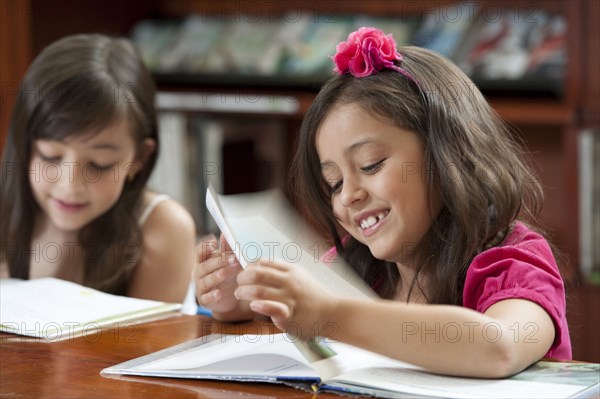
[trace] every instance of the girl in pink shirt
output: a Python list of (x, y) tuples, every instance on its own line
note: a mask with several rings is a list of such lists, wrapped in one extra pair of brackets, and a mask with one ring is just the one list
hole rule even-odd
[(323, 335), (441, 373), (477, 377), (505, 377), (521, 370), (545, 356), (570, 359), (571, 351), (565, 312), (564, 286), (547, 240), (518, 220), (534, 220), (541, 206), (542, 188), (525, 163), (522, 151), (473, 83), (453, 63), (430, 51), (413, 47), (397, 48), (393, 38), (374, 28), (362, 28), (338, 45), (333, 59), (338, 76), (331, 79), (322, 88), (303, 120), (293, 169), (294, 189), (314, 224), (331, 236), (337, 251), (383, 298), (376, 302), (340, 299), (318, 289), (301, 267), (279, 262), (259, 261), (242, 271), (237, 263), (217, 250), (200, 252), (195, 274), (198, 300), (220, 320), (241, 320), (259, 314), (268, 316), (281, 329), (289, 328), (304, 338)]

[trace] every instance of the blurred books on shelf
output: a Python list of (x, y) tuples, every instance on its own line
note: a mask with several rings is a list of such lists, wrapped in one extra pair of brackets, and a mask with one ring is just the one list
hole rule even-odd
[[(284, 187), (284, 174), (286, 169), (287, 139), (284, 122), (278, 118), (260, 119), (239, 114), (241, 112), (248, 114), (270, 110), (274, 106), (267, 97), (264, 104), (257, 104), (257, 98), (245, 98), (232, 95), (217, 99), (197, 93), (198, 98), (190, 98), (190, 93), (158, 93), (160, 151), (158, 160), (149, 182), (149, 187), (158, 192), (167, 194), (183, 205), (194, 218), (199, 235), (218, 231), (211, 218), (205, 213), (204, 194), (209, 183), (226, 194), (234, 194), (241, 191), (256, 191)], [(283, 116), (295, 111), (294, 104), (279, 98), (286, 104), (277, 106)], [(213, 114), (185, 112), (190, 110), (205, 111), (212, 110)]]
[(529, 15), (513, 10), (506, 10), (497, 18), (491, 19), (480, 15), (452, 57), (456, 64), (484, 90), (495, 91), (530, 92), (559, 95), (563, 92), (564, 73), (566, 64), (566, 22), (562, 16), (550, 15), (539, 10)]
[(399, 45), (406, 45), (417, 25), (417, 18), (399, 20), (361, 16), (334, 16), (318, 18), (306, 12), (292, 21), (272, 18), (267, 21), (249, 21), (192, 15), (180, 20), (144, 20), (135, 25), (131, 33), (132, 39), (139, 48), (147, 66), (154, 72), (160, 84), (194, 84), (232, 86), (306, 87), (317, 88), (333, 74), (333, 67), (329, 59), (338, 43), (346, 39), (350, 33), (360, 26), (370, 25), (378, 26), (393, 34)]
[(578, 137), (579, 183), (580, 240), (580, 270), (583, 277), (592, 284), (600, 285), (600, 168), (600, 130), (589, 129), (581, 132)]
[(410, 40), (411, 44), (429, 49), (449, 58), (453, 56), (457, 49), (475, 20), (476, 14), (476, 4), (472, 3), (463, 3), (457, 6), (456, 18), (440, 18), (440, 14), (433, 12), (427, 14)]
[(430, 12), (420, 15), (397, 17), (377, 17), (362, 15), (332, 15), (318, 18), (308, 13), (303, 13), (293, 20), (273, 17), (265, 21), (240, 20), (202, 15), (193, 15), (177, 20), (143, 20), (134, 26), (130, 36), (138, 46), (148, 67), (154, 72), (159, 84), (247, 87), (307, 88), (318, 89), (333, 73), (329, 56), (333, 55), (336, 45), (347, 38), (348, 34), (362, 26), (375, 26), (393, 35), (398, 45), (416, 45), (430, 49), (450, 58), (470, 76), (483, 91), (498, 93), (515, 92), (556, 97), (562, 96), (566, 62), (566, 42), (567, 24), (563, 16), (542, 11), (498, 8), (493, 16), (473, 3), (465, 2), (456, 5), (454, 14)]

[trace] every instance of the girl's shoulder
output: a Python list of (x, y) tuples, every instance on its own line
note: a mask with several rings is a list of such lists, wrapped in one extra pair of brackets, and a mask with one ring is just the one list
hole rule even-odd
[(501, 296), (515, 297), (530, 296), (532, 292), (540, 293), (545, 292), (547, 297), (555, 297), (560, 303), (561, 297), (564, 302), (564, 284), (555, 258), (548, 242), (542, 235), (534, 231), (521, 222), (516, 222), (512, 230), (502, 244), (484, 251), (477, 255), (472, 261), (467, 270), (463, 293), (463, 304), (468, 307), (483, 311), (490, 305)]
[(138, 220), (141, 228), (144, 235), (154, 232), (164, 232), (162, 233), (175, 232), (181, 228), (185, 234), (185, 232), (195, 231), (195, 225), (193, 219), (188, 211), (183, 206), (173, 199), (166, 195), (148, 191), (144, 195), (142, 208)]
[[(497, 264), (504, 268), (507, 264), (506, 260), (521, 260), (538, 265), (544, 264), (552, 269), (557, 269), (556, 261), (549, 243), (545, 237), (531, 228), (521, 221), (516, 221), (513, 225), (510, 231), (502, 243), (497, 246), (487, 249), (475, 256), (467, 272), (473, 272), (478, 269), (486, 269), (493, 264)], [(509, 267), (506, 271), (512, 271)]]
[(544, 236), (521, 222), (516, 222), (512, 230), (501, 245), (483, 251), (474, 258), (467, 270), (463, 291), (463, 306), (484, 313), (495, 303), (509, 299), (523, 299), (537, 304), (544, 309), (553, 321), (556, 329), (555, 342), (546, 356), (569, 359), (571, 355), (570, 341), (566, 316), (566, 300), (564, 283), (550, 245)]
[(504, 241), (500, 246), (517, 246), (522, 245), (525, 243), (531, 243), (536, 242), (541, 245), (548, 245), (547, 241), (543, 235), (537, 232), (523, 222), (519, 221), (515, 221), (513, 225), (511, 230)]
[(128, 289), (128, 295), (143, 298), (148, 298), (171, 302), (179, 302), (183, 299), (188, 287), (190, 275), (194, 260), (195, 238), (195, 224), (189, 212), (175, 200), (153, 193), (145, 193), (140, 217), (146, 215), (141, 226), (143, 247), (142, 257), (133, 274)]

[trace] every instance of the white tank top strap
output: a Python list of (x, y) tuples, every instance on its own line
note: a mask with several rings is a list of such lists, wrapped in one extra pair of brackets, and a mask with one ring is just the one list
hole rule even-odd
[(153, 197), (148, 203), (142, 212), (138, 222), (139, 226), (143, 226), (146, 221), (152, 212), (159, 203), (169, 198), (169, 196), (165, 194), (158, 194)]

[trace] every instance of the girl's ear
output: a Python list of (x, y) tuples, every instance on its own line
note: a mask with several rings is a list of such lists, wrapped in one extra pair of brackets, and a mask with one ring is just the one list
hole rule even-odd
[(143, 142), (139, 153), (136, 158), (135, 163), (135, 170), (138, 174), (143, 168), (150, 157), (156, 149), (156, 141), (151, 138), (146, 138)]

